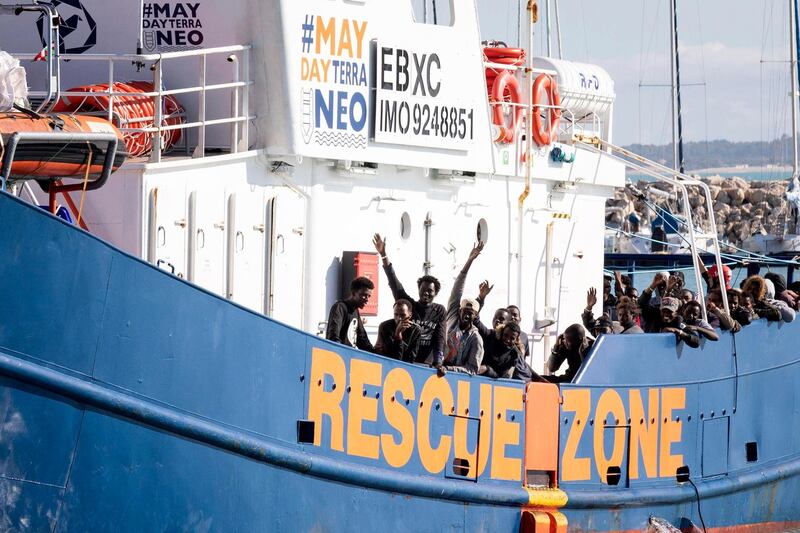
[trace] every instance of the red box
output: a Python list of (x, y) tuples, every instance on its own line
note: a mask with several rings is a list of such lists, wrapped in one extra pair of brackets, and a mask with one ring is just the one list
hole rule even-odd
[(342, 289), (341, 293), (343, 298), (348, 298), (350, 295), (350, 282), (357, 277), (365, 277), (373, 281), (375, 286), (370, 301), (359, 313), (364, 316), (378, 316), (379, 294), (379, 280), (380, 258), (377, 253), (364, 252), (344, 251), (342, 257), (342, 276), (341, 285)]

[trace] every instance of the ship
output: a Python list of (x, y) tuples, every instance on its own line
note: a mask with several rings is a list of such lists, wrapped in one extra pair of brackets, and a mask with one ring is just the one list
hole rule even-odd
[[(614, 81), (600, 66), (534, 56), (537, 2), (513, 2), (523, 24), (519, 48), (483, 43), (475, 2), (453, 2), (432, 23), (408, 2), (363, 0), (128, 2), (62, 0), (0, 6), (1, 47), (26, 66), (30, 106), (0, 116), (3, 134), (0, 261), (0, 529), (11, 531), (385, 531), (632, 532), (654, 527), (725, 532), (783, 531), (800, 526), (800, 418), (794, 385), (800, 378), (800, 327), (761, 321), (693, 350), (666, 334), (600, 335), (574, 381), (560, 384), (489, 378), (410, 364), (330, 342), (323, 337), (329, 306), (346, 293), (350, 273), (371, 277), (377, 289), (363, 315), (370, 336), (394, 304), (370, 241), (374, 232), (384, 234), (395, 271), (407, 283), (428, 272), (440, 278), (445, 299), (474, 241), (485, 245), (468, 278), (467, 295), (485, 278), (495, 285), (486, 306), (518, 305), (530, 343), (530, 366), (539, 370), (562, 329), (580, 320), (587, 288), (603, 283), (604, 204), (625, 181), (625, 168), (641, 169), (685, 192), (704, 184), (613, 145)], [(705, 242), (722, 272), (713, 217), (697, 222), (686, 212), (689, 247)]]

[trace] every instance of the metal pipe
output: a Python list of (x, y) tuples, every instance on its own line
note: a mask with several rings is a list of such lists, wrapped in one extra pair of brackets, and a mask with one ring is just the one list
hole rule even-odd
[[(552, 247), (554, 223), (550, 222), (546, 227), (545, 254), (545, 282), (544, 309), (546, 314), (548, 309), (552, 308), (552, 297), (551, 293), (552, 279), (552, 270), (553, 256)], [(543, 328), (544, 332), (543, 339), (543, 366), (546, 374), (549, 374), (546, 363), (551, 350), (550, 344), (551, 344), (550, 332), (551, 326), (548, 325)]]
[(160, 60), (154, 64), (153, 85), (158, 94), (153, 97), (154, 101), (154, 108), (156, 133), (152, 137), (152, 152), (150, 162), (157, 163), (161, 162), (162, 150), (161, 139), (162, 117), (162, 97), (161, 93), (162, 89), (162, 61)]
[(431, 235), (433, 223), (430, 212), (427, 212), (424, 224), (424, 244), (425, 248), (424, 253), (424, 257), (423, 270), (425, 275), (429, 275), (432, 267), (431, 257), (432, 243), (432, 237)]
[(537, 15), (535, 2), (529, 2), (528, 7), (529, 11), (527, 19), (528, 52), (527, 54), (528, 68), (526, 68), (527, 89), (528, 100), (526, 117), (525, 136), (525, 185), (523, 191), (518, 198), (518, 231), (517, 254), (517, 278), (516, 282), (517, 304), (522, 306), (523, 253), (524, 243), (523, 239), (524, 219), (524, 204), (530, 193), (530, 188), (532, 167), (532, 149), (533, 99), (532, 95), (533, 81), (533, 72), (532, 65), (534, 38), (533, 26)]

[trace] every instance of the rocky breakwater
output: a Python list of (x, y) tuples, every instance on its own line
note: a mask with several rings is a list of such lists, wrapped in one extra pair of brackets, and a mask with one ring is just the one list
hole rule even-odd
[[(714, 213), (719, 238), (739, 247), (750, 236), (760, 234), (782, 235), (787, 213), (787, 203), (785, 199), (787, 181), (747, 181), (739, 177), (712, 176), (699, 178), (709, 186), (713, 203), (711, 207)], [(606, 202), (606, 224), (610, 227), (619, 227), (626, 231), (636, 232), (637, 219), (640, 228), (649, 227), (655, 216), (653, 205), (677, 214), (683, 212), (679, 205), (679, 196), (672, 186), (666, 183), (641, 180), (632, 188), (627, 187), (616, 192), (614, 197)], [(698, 187), (689, 187), (689, 200), (695, 221), (706, 220), (708, 207), (706, 199)], [(643, 193), (644, 199), (636, 192)]]

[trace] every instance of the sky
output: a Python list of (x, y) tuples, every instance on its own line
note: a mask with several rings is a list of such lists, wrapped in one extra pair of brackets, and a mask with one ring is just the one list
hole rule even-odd
[[(788, 36), (790, 0), (677, 0), (683, 110), (684, 139), (690, 141), (725, 139), (733, 141), (771, 140), (791, 132), (790, 79)], [(614, 144), (646, 143), (663, 144), (671, 142), (669, 87), (654, 87), (670, 83), (670, 37), (669, 0), (549, 0), (558, 2), (564, 59), (597, 64), (606, 69), (615, 81)], [(526, 4), (524, 0), (478, 0), (482, 39), (502, 39), (513, 44), (517, 39), (517, 6)], [(545, 0), (539, 0), (540, 21), (534, 28), (536, 55), (546, 55)], [(555, 56), (555, 27), (552, 23), (553, 51)]]

